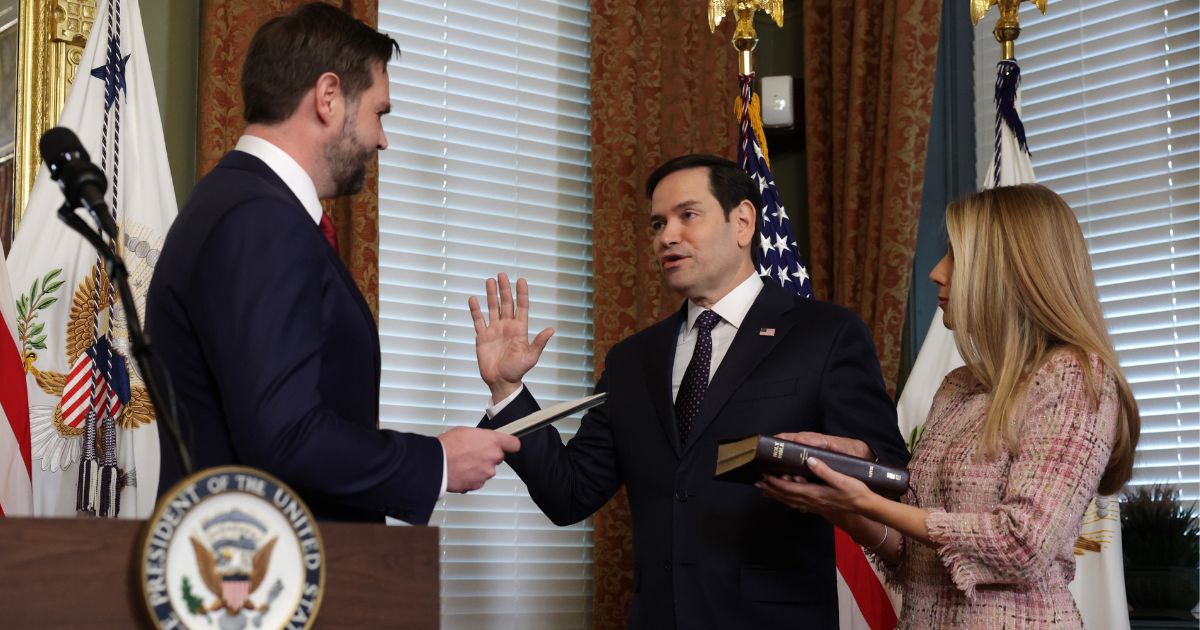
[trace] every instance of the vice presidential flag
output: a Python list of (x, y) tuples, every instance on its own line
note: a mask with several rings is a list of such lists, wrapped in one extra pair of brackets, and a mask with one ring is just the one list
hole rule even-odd
[[(159, 450), (155, 417), (145, 387), (130, 358), (125, 304), (117, 303), (115, 287), (111, 286), (92, 247), (55, 217), (63, 195), (43, 167), (38, 174), (8, 259), (15, 297), (27, 326), (21, 328), (17, 344), (26, 360), (25, 375), (29, 400), (34, 514), (41, 516), (66, 516), (81, 513), (110, 517), (145, 518), (151, 513), (157, 491)], [(145, 294), (167, 230), (177, 210), (137, 0), (99, 0), (90, 34), (58, 124), (72, 129), (110, 182), (106, 200), (119, 228), (117, 247), (127, 266), (138, 312), (143, 314)]]

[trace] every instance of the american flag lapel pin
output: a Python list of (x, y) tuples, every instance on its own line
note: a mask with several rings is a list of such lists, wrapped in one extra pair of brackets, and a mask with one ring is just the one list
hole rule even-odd
[(760, 328), (759, 333), (760, 336), (772, 337), (775, 335), (776, 329), (774, 328)]

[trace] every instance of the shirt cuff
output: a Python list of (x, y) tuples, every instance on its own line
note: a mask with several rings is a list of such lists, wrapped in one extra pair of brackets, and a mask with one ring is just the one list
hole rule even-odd
[(489, 419), (492, 419), (504, 409), (524, 391), (525, 386), (523, 385), (503, 400), (488, 407), (487, 407), (485, 411)]
[(443, 459), (442, 478), (438, 498), (439, 500), (446, 495), (448, 484), (448, 463), (444, 448), (439, 439), (439, 445), (442, 450)]

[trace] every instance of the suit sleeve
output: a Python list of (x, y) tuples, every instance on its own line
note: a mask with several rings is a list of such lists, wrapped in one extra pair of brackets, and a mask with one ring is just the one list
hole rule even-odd
[[(206, 262), (195, 273), (190, 282), (192, 316), (221, 395), (235, 449), (241, 461), (268, 471), (301, 490), (327, 497), (337, 502), (418, 523), (426, 523), (439, 494), (443, 452), (436, 438), (376, 429), (374, 419), (341, 417), (321, 399), (323, 344), (331, 325), (327, 301), (339, 278), (319, 244), (319, 234), (293, 206), (274, 201), (261, 201), (229, 212), (210, 235), (201, 251)], [(345, 348), (369, 362), (376, 348)]]
[[(622, 480), (605, 403), (586, 413), (575, 436), (565, 446), (556, 428), (549, 426), (521, 438), (520, 452), (507, 455), (506, 459), (527, 486), (531, 497), (547, 517), (557, 525), (564, 526), (578, 522), (593, 514), (615, 494)], [(484, 417), (479, 427), (495, 429), (534, 412), (539, 408), (531, 393), (526, 388), (521, 394), (493, 418)], [(606, 391), (606, 377), (602, 374), (595, 393)]]
[(910, 457), (899, 430), (895, 407), (883, 381), (875, 346), (866, 325), (856, 317), (849, 316), (836, 334), (821, 375), (821, 404), (825, 432), (829, 434), (860, 439), (867, 443), (881, 463), (896, 466), (906, 466)]

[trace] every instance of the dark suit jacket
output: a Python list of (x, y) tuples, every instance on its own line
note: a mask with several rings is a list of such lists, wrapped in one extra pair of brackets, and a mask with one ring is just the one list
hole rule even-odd
[[(768, 282), (749, 311), (710, 384), (687, 445), (680, 448), (670, 382), (678, 331), (686, 319), (686, 306), (673, 316), (618, 343), (609, 354), (596, 390), (610, 392), (607, 402), (585, 415), (578, 432), (565, 447), (553, 427), (522, 438), (522, 450), (507, 459), (528, 486), (532, 498), (557, 525), (575, 523), (597, 511), (624, 483), (632, 512), (635, 590), (629, 613), (630, 628), (837, 628), (834, 534), (827, 521), (764, 498), (753, 486), (713, 480), (718, 440), (789, 431), (812, 431), (858, 438), (869, 444), (882, 462), (903, 465), (909, 460), (867, 328), (856, 316), (832, 304), (798, 298)], [(536, 403), (527, 390), (482, 427), (499, 427), (536, 409)], [(774, 328), (773, 337), (759, 333)]]
[[(387, 514), (414, 523), (426, 523), (438, 497), (443, 467), (441, 446), (435, 438), (378, 430), (380, 357), (376, 323), (352, 278), (298, 199), (260, 159), (234, 150), (197, 184), (168, 234), (150, 286), (147, 304), (147, 329), (174, 390), (183, 433), (197, 468), (231, 464), (250, 465), (277, 476), (300, 493), (319, 519), (379, 521)], [(179, 463), (163, 432), (160, 494), (181, 478)]]

